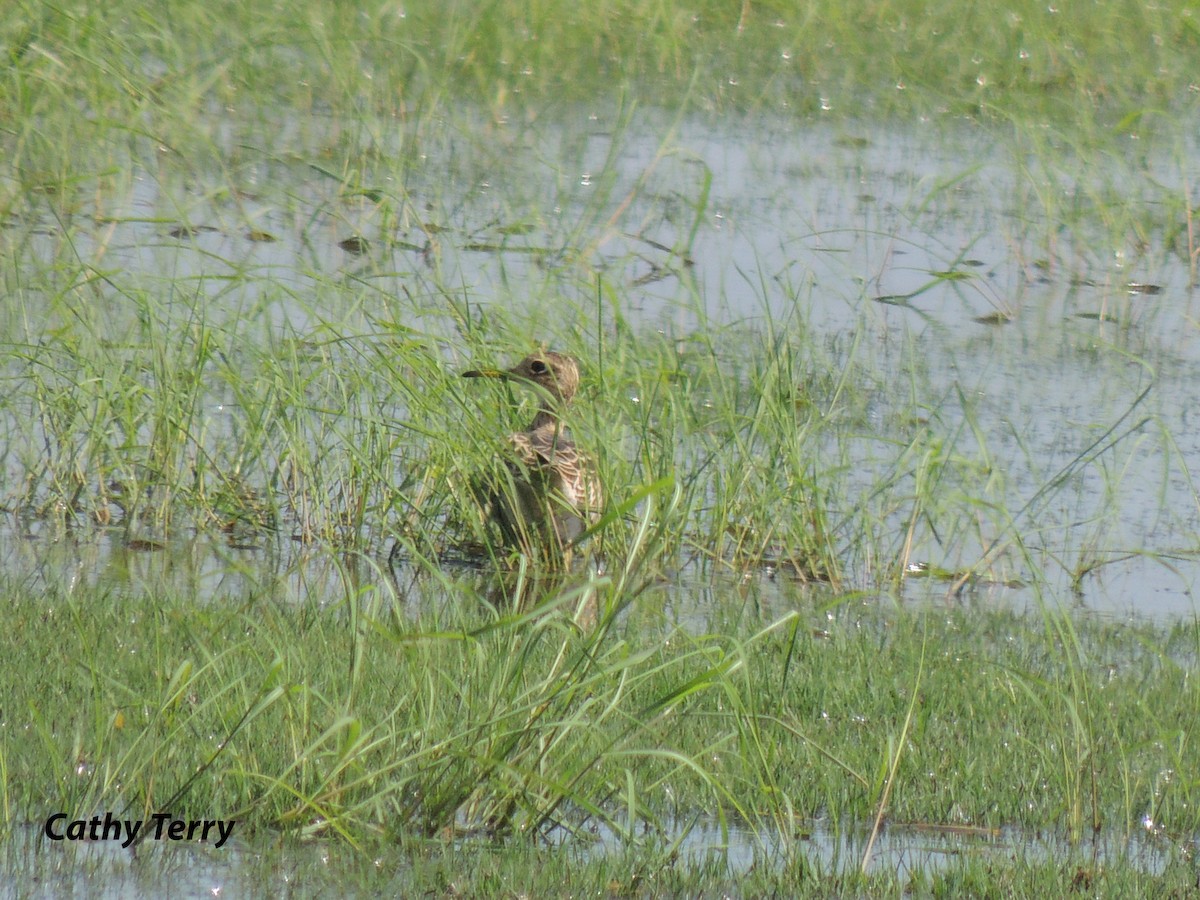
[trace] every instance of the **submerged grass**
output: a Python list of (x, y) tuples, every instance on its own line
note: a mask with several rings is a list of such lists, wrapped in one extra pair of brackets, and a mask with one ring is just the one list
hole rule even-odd
[[(127, 546), (148, 546), (206, 531), (225, 531), (236, 545), (269, 544), (278, 537), (379, 554), (399, 534), (402, 553), (422, 558), (507, 555), (480, 523), (469, 485), (503, 453), (503, 437), (529, 421), (525, 392), (467, 390), (459, 374), (467, 368), (506, 364), (535, 347), (531, 334), (583, 360), (585, 385), (567, 420), (583, 449), (595, 458), (610, 501), (590, 546), (613, 560), (628, 559), (645, 501), (659, 502), (656, 565), (666, 570), (695, 559), (712, 570), (772, 567), (804, 580), (895, 590), (911, 574), (945, 576), (950, 594), (979, 579), (1006, 582), (1065, 571), (1076, 585), (1114, 557), (1097, 551), (1120, 526), (1123, 483), (1147, 451), (1161, 455), (1164, 486), (1182, 455), (1149, 402), (1157, 377), (1152, 366), (1125, 367), (1115, 397), (1125, 405), (1066, 439), (1074, 450), (1048, 469), (1030, 447), (1024, 472), (997, 455), (997, 435), (982, 422), (981, 399), (960, 381), (938, 385), (917, 339), (878, 359), (861, 333), (850, 342), (818, 339), (799, 311), (756, 327), (717, 324), (696, 307), (683, 338), (631, 328), (623, 316), (629, 289), (597, 281), (595, 302), (554, 298), (554, 318), (543, 316), (554, 285), (530, 285), (537, 294), (510, 308), (474, 308), (438, 293), (389, 299), (381, 309), (371, 289), (347, 291), (319, 281), (311, 298), (259, 278), (237, 281), (248, 296), (231, 310), (207, 295), (121, 285), (112, 277), (107, 297), (71, 287), (56, 295), (24, 290), (11, 299), (0, 415), (6, 434), (0, 497), (21, 532), (48, 535), (97, 526), (118, 529)], [(908, 382), (903, 393), (886, 386), (899, 372)]]
[[(676, 137), (688, 114), (771, 114), (784, 139), (821, 116), (847, 123), (843, 155), (788, 174), (803, 181), (864, 162), (860, 123), (967, 118), (1011, 150), (1012, 207), (998, 211), (1005, 243), (1024, 273), (1118, 278), (1125, 323), (1139, 311), (1106, 257), (1196, 266), (1188, 145), (1170, 120), (1191, 102), (1200, 26), (1187, 3), (975, 8), (921, 5), (621, 4), (197, 4), (50, 6), (20, 0), (0, 26), (0, 141), (8, 162), (0, 188), (0, 505), (25, 549), (112, 542), (132, 574), (109, 589), (36, 564), (28, 577), (0, 572), (0, 805), (8, 834), (54, 810), (237, 818), (247, 833), (336, 836), (356, 848), (400, 845), (416, 887), (457, 892), (604, 890), (631, 894), (725, 888), (729, 860), (680, 866), (680, 843), (697, 820), (750, 831), (758, 854), (742, 890), (952, 893), (1143, 889), (1139, 866), (978, 862), (947, 872), (822, 871), (797, 838), (814, 819), (840, 826), (880, 821), (1136, 834), (1169, 848), (1196, 833), (1197, 623), (1156, 626), (1068, 616), (1052, 596), (1060, 572), (1075, 590), (1121, 556), (1195, 560), (1195, 546), (1131, 547), (1119, 521), (1132, 471), (1157, 465), (1160, 517), (1174, 539), (1192, 521), (1165, 501), (1187, 458), (1155, 403), (1160, 368), (1132, 329), (1065, 334), (1063, 353), (1118, 359), (1114, 386), (1044, 447), (969, 376), (931, 373), (926, 333), (875, 326), (893, 309), (932, 322), (920, 303), (935, 287), (992, 305), (991, 327), (1016, 318), (1033, 276), (1010, 296), (969, 269), (976, 220), (914, 291), (885, 291), (883, 274), (845, 265), (859, 320), (848, 336), (818, 334), (805, 312), (825, 283), (813, 271), (737, 271), (764, 311), (747, 322), (711, 316), (716, 289), (693, 274), (706, 230), (727, 222), (712, 169)], [(461, 370), (509, 362), (545, 340), (583, 360), (585, 386), (568, 424), (597, 462), (610, 501), (581, 568), (552, 573), (506, 558), (469, 503), (469, 485), (528, 414), (528, 396), (463, 389)], [(136, 588), (136, 553), (171, 554), (199, 534), (226, 541), (222, 578), (294, 542), (339, 574), (295, 603), (259, 579), (238, 590)], [(958, 222), (984, 165), (971, 159), (955, 171), (914, 178), (896, 224), (855, 221), (858, 233), (902, 245), (931, 223)], [(625, 848), (583, 860), (504, 836), (582, 834), (597, 827)], [(716, 578), (726, 597), (693, 622), (673, 582), (679, 569)], [(620, 169), (651, 95), (662, 136), (633, 177)], [(1026, 583), (1041, 616), (988, 608), (981, 584)], [(1182, 177), (1146, 167), (1124, 142), (1165, 135)], [(893, 606), (918, 575), (943, 580), (952, 605)], [(808, 210), (781, 244), (838, 236)], [(661, 322), (639, 318), (638, 301), (664, 282)], [(1195, 875), (1173, 855), (1164, 876), (1183, 890)], [(964, 358), (992, 357), (999, 341), (960, 344)], [(766, 572), (797, 588), (768, 603)], [(539, 120), (570, 109), (569, 124), (548, 137)], [(461, 262), (473, 253), (494, 260), (486, 274)]]
[(182, 818), (237, 818), (241, 837), (278, 829), (308, 835), (337, 835), (358, 848), (393, 839), (544, 835), (599, 826), (629, 845), (669, 843), (698, 816), (750, 831), (762, 851), (804, 864), (805, 844), (791, 839), (818, 818), (843, 829), (866, 821), (886, 801), (888, 821), (1090, 833), (1145, 834), (1167, 846), (1196, 831), (1196, 786), (1183, 775), (1200, 764), (1194, 725), (1200, 702), (1190, 671), (1200, 640), (1195, 622), (1165, 629), (1046, 614), (1044, 619), (984, 608), (891, 610), (843, 596), (822, 607), (797, 594), (798, 607), (775, 620), (751, 613), (714, 621), (704, 634), (669, 624), (663, 599), (634, 564), (616, 574), (539, 587), (541, 602), (528, 612), (489, 607), (474, 576), (458, 580), (452, 605), (409, 615), (390, 580), (345, 579), (345, 597), (283, 605), (253, 592), (198, 606), (190, 596), (33, 596), (7, 582), (0, 694), (6, 702), (0, 745), (8, 826), (63, 810), (85, 817), (104, 809), (129, 818), (166, 810)]
[[(0, 115), (9, 174), (0, 186), (0, 211), (22, 217), (48, 203), (64, 223), (83, 213), (105, 221), (187, 219), (188, 209), (130, 210), (125, 201), (144, 170), (154, 183), (206, 173), (200, 199), (228, 202), (227, 224), (259, 231), (260, 195), (279, 169), (321, 173), (344, 199), (374, 199), (382, 230), (426, 222), (420, 194), (406, 189), (428, 159), (455, 154), (465, 133), (483, 133), (476, 155), (504, 164), (529, 149), (515, 126), (577, 107), (604, 122), (640, 105), (710, 114), (773, 114), (799, 123), (817, 117), (853, 122), (966, 118), (987, 124), (1001, 141), (1015, 136), (1023, 159), (1029, 146), (1052, 145), (1036, 162), (1055, 173), (1060, 161), (1128, 156), (1121, 140), (1172, 132), (1177, 112), (1190, 109), (1200, 28), (1188, 2), (1107, 4), (1087, 9), (1027, 2), (962, 11), (954, 4), (813, 3), (799, 11), (780, 4), (707, 2), (681, 9), (655, 1), (566, 8), (563, 3), (405, 5), (377, 0), (348, 9), (337, 3), (159, 4), (151, 15), (141, 5), (122, 2), (87, 8), (19, 0), (0, 28), (0, 49), (8, 62), (0, 79)], [(1092, 196), (1122, 229), (1145, 226), (1116, 203), (1124, 186), (1115, 183), (1113, 197)], [(1187, 196), (1175, 195), (1177, 230), (1191, 220)], [(374, 178), (381, 160), (395, 164), (399, 177)], [(1049, 189), (1041, 197), (1057, 205), (1062, 194)], [(1033, 171), (1030, 185), (1046, 183)]]

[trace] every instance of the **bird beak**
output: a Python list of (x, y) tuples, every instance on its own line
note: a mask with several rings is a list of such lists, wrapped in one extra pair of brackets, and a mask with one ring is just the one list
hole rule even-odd
[(506, 371), (495, 369), (483, 369), (479, 370), (471, 370), (462, 373), (461, 377), (468, 378), (478, 378), (482, 377), (491, 378), (507, 378), (510, 373)]

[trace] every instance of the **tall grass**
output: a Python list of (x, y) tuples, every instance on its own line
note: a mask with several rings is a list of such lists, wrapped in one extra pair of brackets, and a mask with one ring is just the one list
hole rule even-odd
[[(654, 865), (666, 886), (689, 822), (750, 827), (764, 859), (779, 845), (793, 887), (806, 887), (804, 845), (790, 840), (811, 818), (1062, 828), (1077, 839), (1098, 828), (1179, 841), (1196, 830), (1194, 692), (1195, 622), (1163, 630), (1058, 612), (1057, 576), (1077, 590), (1118, 557), (1194, 560), (1194, 546), (1131, 546), (1118, 511), (1150, 458), (1162, 508), (1188, 457), (1160, 405), (1154, 341), (1130, 325), (1139, 307), (1122, 296), (1120, 331), (1056, 329), (1068, 355), (1116, 359), (1114, 387), (1047, 438), (991, 391), (973, 364), (1024, 351), (1021, 336), (958, 340), (960, 372), (934, 371), (928, 346), (951, 331), (921, 305), (936, 290), (992, 306), (989, 328), (1023, 314), (1037, 272), (1063, 280), (1099, 269), (1124, 281), (1110, 257), (1195, 264), (1187, 147), (1170, 120), (1188, 105), (1200, 32), (1187, 4), (979, 8), (817, 4), (801, 11), (761, 4), (489, 5), (199, 4), (48, 6), (20, 0), (0, 26), (0, 140), (8, 165), (0, 185), (0, 499), (7, 531), (34, 544), (112, 541), (115, 558), (178, 553), (194, 535), (223, 535), (227, 574), (297, 544), (337, 575), (289, 596), (265, 573), (215, 598), (198, 586), (101, 589), (42, 564), (35, 575), (0, 574), (7, 627), (0, 641), (0, 803), (7, 827), (56, 809), (238, 818), (248, 830), (337, 836), (353, 846), (478, 847), (474, 839), (603, 830), (645, 854), (615, 877), (632, 893)], [(884, 121), (969, 120), (1010, 149), (1013, 208), (969, 219), (972, 179), (993, 173), (975, 160), (913, 183), (897, 224), (854, 223), (854, 234), (921, 250), (921, 228), (955, 231), (914, 293), (888, 294), (853, 242), (846, 262), (737, 272), (764, 313), (743, 322), (710, 315), (722, 298), (693, 272), (716, 216), (729, 223), (717, 172), (679, 138), (685, 120), (768, 113), (786, 138), (819, 117), (851, 132)], [(585, 385), (568, 423), (598, 465), (610, 502), (579, 566), (558, 572), (510, 556), (478, 519), (468, 487), (529, 415), (529, 396), (466, 389), (463, 369), (510, 362), (543, 341), (581, 358)], [(967, 271), (968, 253), (995, 218), (1022, 277), (1013, 291)], [(859, 310), (851, 335), (821, 334), (806, 312), (829, 289)], [(1147, 173), (1126, 147), (1166, 134), (1183, 178)], [(846, 136), (847, 154), (789, 174), (802, 181), (843, 165), (870, 186), (862, 139)], [(1026, 584), (1041, 618), (991, 609), (985, 586)], [(787, 249), (840, 234), (806, 209), (792, 233), (770, 232)], [(696, 621), (684, 595), (714, 582), (723, 596)], [(968, 891), (986, 882), (969, 867), (936, 883)], [(832, 878), (859, 893), (876, 885), (869, 873)], [(1165, 511), (1173, 540), (1193, 520)], [(637, 144), (644, 121), (659, 129), (649, 151)], [(654, 290), (656, 320), (636, 308)]]
[[(815, 816), (862, 823), (885, 804), (889, 821), (1127, 832), (1145, 827), (1175, 838), (1196, 828), (1194, 787), (1176, 775), (1194, 768), (1196, 697), (1187, 671), (1197, 642), (1194, 625), (1163, 630), (1051, 616), (1044, 623), (1013, 612), (961, 609), (912, 614), (841, 598), (831, 607), (804, 606), (777, 618), (740, 614), (693, 634), (666, 621), (668, 593), (655, 589), (644, 562), (662, 535), (647, 515), (641, 554), (619, 571), (533, 586), (537, 600), (525, 609), (489, 606), (478, 582), (430, 566), (422, 577), (448, 579), (449, 603), (410, 614), (379, 571), (344, 578), (344, 594), (295, 605), (269, 600), (256, 590), (201, 606), (180, 593), (138, 598), (23, 594), (6, 585), (8, 665), (0, 676), (9, 711), (1, 752), (6, 807), (15, 818), (110, 809), (132, 818), (168, 810), (181, 817), (234, 817), (244, 838), (264, 829), (334, 835), (363, 848), (380, 837), (544, 835), (596, 825), (632, 844), (673, 835), (698, 816), (752, 830), (765, 850)], [(782, 853), (804, 855), (804, 845), (785, 841)]]
[[(518, 392), (468, 390), (459, 373), (470, 367), (508, 363), (537, 345), (527, 337), (535, 307), (489, 311), (487, 344), (478, 325), (451, 351), (439, 335), (381, 320), (353, 294), (348, 308), (333, 312), (345, 298), (327, 286), (302, 307), (293, 294), (249, 282), (263, 297), (250, 315), (215, 313), (203, 295), (158, 297), (152, 290), (124, 290), (107, 319), (87, 296), (72, 291), (52, 300), (41, 323), (29, 315), (46, 300), (23, 295), (24, 339), (9, 345), (4, 502), (26, 523), (119, 526), (126, 541), (174, 539), (201, 530), (222, 530), (254, 541), (287, 538), (381, 552), (398, 533), (413, 551), (430, 558), (483, 546), (484, 555), (504, 555), (480, 524), (469, 485), (503, 453), (502, 436), (529, 421), (531, 399)], [(765, 333), (727, 328), (685, 342), (606, 324), (607, 313), (580, 307), (576, 326), (543, 333), (584, 361), (585, 389), (567, 416), (580, 444), (595, 458), (612, 504), (593, 544), (621, 557), (635, 534), (641, 500), (670, 483), (679, 494), (660, 523), (663, 566), (690, 560), (741, 570), (767, 565), (810, 580), (842, 584), (851, 565), (854, 585), (899, 585), (917, 561), (931, 561), (960, 585), (980, 577), (1006, 582), (1053, 564), (1080, 579), (1110, 558), (1106, 534), (1119, 528), (1123, 485), (1149, 444), (1169, 460), (1177, 452), (1147, 431), (1158, 415), (1146, 405), (1153, 381), (1120, 414), (1100, 423), (1056, 472), (1036, 467), (1019, 479), (999, 460), (977, 400), (956, 385), (937, 400), (931, 374), (914, 367), (910, 395), (880, 402), (877, 385), (891, 376), (858, 346), (821, 346), (800, 318), (773, 323)], [(1087, 520), (1057, 529), (1048, 509), (1073, 504)], [(295, 319), (311, 314), (314, 322), (275, 326), (276, 298), (285, 299)], [(1108, 513), (1094, 512), (1089, 483), (1107, 483)], [(884, 428), (868, 424), (871, 405), (884, 409)]]

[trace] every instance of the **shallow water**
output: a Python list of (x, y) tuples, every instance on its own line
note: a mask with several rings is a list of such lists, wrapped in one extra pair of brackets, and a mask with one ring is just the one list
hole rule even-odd
[[(1128, 136), (1129, 155), (1084, 168), (1065, 149), (1059, 170), (1029, 162), (1014, 138), (968, 124), (867, 125), (757, 121), (723, 125), (696, 118), (671, 123), (649, 112), (627, 128), (577, 109), (536, 123), (448, 123), (428, 130), (401, 186), (385, 174), (364, 172), (358, 193), (296, 156), (245, 163), (235, 177), (245, 194), (234, 204), (222, 190), (205, 194), (162, 173), (137, 172), (122, 203), (108, 200), (100, 223), (34, 221), (27, 270), (50, 264), (65, 251), (100, 258), (129, 284), (172, 295), (207, 294), (210, 321), (250, 319), (304, 334), (321, 316), (307, 298), (329, 283), (350, 280), (377, 290), (398, 322), (453, 337), (456, 317), (446, 307), (446, 286), (454, 286), (469, 310), (527, 303), (522, 286), (547, 284), (578, 301), (579, 284), (566, 258), (580, 254), (615, 284), (629, 307), (620, 311), (635, 327), (656, 328), (686, 344), (701, 328), (720, 354), (737, 354), (736, 330), (799, 321), (839, 360), (865, 353), (881, 378), (870, 433), (855, 445), (842, 503), (851, 504), (893, 460), (898, 448), (876, 442), (895, 427), (888, 417), (916, 383), (940, 434), (975, 427), (986, 443), (977, 449), (968, 437), (960, 450), (996, 470), (996, 506), (1015, 511), (1026, 553), (1003, 556), (996, 577), (1039, 587), (1009, 595), (1016, 603), (1067, 602), (1108, 614), (1171, 618), (1193, 614), (1200, 504), (1189, 473), (1200, 470), (1200, 451), (1190, 416), (1200, 359), (1192, 334), (1198, 303), (1177, 233), (1133, 228), (1116, 244), (1100, 223), (1118, 213), (1102, 206), (1105, 196), (1139, 197), (1151, 223), (1167, 198), (1186, 193), (1179, 159), (1195, 158), (1195, 129), (1183, 131), (1183, 146), (1155, 149)], [(985, 547), (958, 533), (946, 547), (928, 538), (912, 558), (949, 572), (975, 563)], [(319, 121), (280, 123), (279, 134), (321, 145)], [(208, 430), (234, 428), (229, 398), (212, 398)], [(570, 323), (575, 306), (542, 313), (548, 335)], [(21, 453), (8, 455), (5, 476), (15, 486), (24, 476)], [(400, 214), (384, 222), (377, 190), (399, 199)], [(1106, 563), (1074, 586), (1068, 571), (1097, 560)], [(338, 243), (358, 233), (368, 240), (367, 253), (347, 252)], [(251, 240), (243, 217), (274, 240)], [(114, 308), (114, 339), (129, 325)]]
[[(396, 321), (453, 339), (455, 324), (442, 296), (451, 285), (484, 317), (491, 306), (530, 303), (523, 286), (549, 284), (572, 299), (585, 301), (568, 258), (581, 252), (627, 300), (622, 317), (685, 343), (704, 329), (722, 354), (738, 353), (736, 330), (799, 320), (838, 356), (867, 353), (882, 377), (845, 496), (866, 488), (897, 451), (874, 441), (890, 429), (889, 412), (919, 378), (942, 431), (974, 427), (986, 440), (978, 455), (1002, 474), (995, 503), (1019, 514), (1026, 554), (1006, 553), (1000, 578), (972, 583), (954, 598), (937, 578), (909, 578), (899, 601), (977, 603), (1037, 611), (1046, 602), (1108, 617), (1169, 621), (1194, 617), (1200, 507), (1191, 474), (1200, 470), (1192, 404), (1200, 373), (1200, 351), (1194, 337), (1198, 298), (1185, 260), (1162, 229), (1116, 243), (1085, 214), (1063, 229), (1038, 204), (1093, 206), (1107, 191), (1141, 197), (1149, 210), (1184, 190), (1178, 158), (1197, 159), (1196, 129), (1187, 130), (1183, 150), (1147, 148), (1130, 139), (1130, 159), (1112, 158), (1110, 169), (1030, 173), (1016, 144), (972, 125), (858, 126), (852, 124), (683, 121), (674, 127), (650, 113), (627, 129), (581, 110), (552, 122), (491, 124), (475, 133), (451, 123), (430, 137), (402, 186), (367, 171), (362, 184), (404, 197), (393, 227), (381, 219), (378, 204), (294, 159), (273, 158), (245, 166), (237, 175), (247, 216), (274, 241), (252, 240), (225, 191), (202, 192), (169, 176), (139, 171), (106, 221), (71, 223), (72, 251), (151, 291), (210, 297), (208, 316), (236, 320), (257, 307), (271, 325), (302, 334), (321, 318), (305, 297), (336, 281), (369, 285), (387, 304)], [(441, 586), (388, 566), (386, 535), (354, 566), (327, 551), (269, 538), (245, 546), (208, 536), (131, 550), (118, 530), (71, 530), (10, 519), (0, 525), (0, 571), (31, 593), (95, 589), (125, 594), (186, 591), (202, 604), (257, 591), (287, 603), (339, 603), (376, 579), (391, 598), (416, 610), (452, 601)], [(243, 847), (229, 857), (193, 850), (145, 870), (101, 849), (57, 857), (19, 839), (4, 868), (68, 891), (170, 889), (199, 895), (264, 883), (259, 856)], [(686, 564), (664, 588), (669, 618), (699, 632), (750, 581), (758, 614), (786, 609), (808, 590), (768, 567), (728, 579)], [(963, 853), (1012, 853), (1014, 847), (1067, 859), (1076, 851), (1009, 831), (983, 840), (895, 827), (884, 833), (873, 864), (895, 869), (937, 867)], [(750, 837), (699, 828), (684, 843), (696, 857), (723, 852), (735, 870), (756, 852)], [(51, 219), (20, 224), (32, 233), (23, 267), (32, 272), (63, 255), (68, 235)], [(815, 827), (804, 851), (829, 866), (858, 865), (862, 835), (830, 835)], [(969, 538), (915, 547), (913, 558), (951, 572), (976, 560), (984, 549)], [(1154, 872), (1164, 863), (1158, 842), (1111, 838), (1102, 849)], [(1075, 586), (1068, 574), (1084, 551), (1109, 562)], [(20, 453), (9, 453), (4, 464), (5, 493), (23, 478)], [(280, 128), (302, 142), (320, 134), (320, 122)], [(545, 312), (548, 333), (565, 329), (573, 309)], [(281, 890), (292, 874), (278, 859), (268, 865)], [(370, 242), (362, 254), (338, 246), (356, 234)], [(229, 413), (214, 406), (206, 414), (216, 423)], [(212, 228), (180, 235), (179, 224)], [(113, 338), (127, 326), (116, 311)]]
[[(47, 850), (38, 827), (19, 828), (5, 844), (0, 864), (24, 897), (165, 895), (202, 898), (271, 895), (316, 895), (335, 890), (346, 897), (379, 892), (401, 895), (412, 886), (406, 852), (392, 845), (372, 848), (369, 864), (352, 848), (290, 838), (282, 841), (236, 840), (219, 851), (204, 845), (143, 843), (135, 854), (112, 843), (90, 842), (57, 844)], [(1130, 836), (1102, 833), (1074, 845), (1057, 836), (1033, 835), (1014, 829), (977, 829), (894, 824), (883, 828), (871, 851), (869, 871), (895, 871), (903, 878), (936, 874), (961, 863), (965, 857), (1037, 863), (1048, 858), (1092, 870), (1123, 864), (1150, 875), (1160, 874), (1178, 848), (1168, 839), (1150, 833)], [(780, 864), (799, 853), (811, 870), (827, 876), (860, 869), (870, 833), (864, 828), (833, 831), (818, 822), (803, 826), (785, 849), (776, 837), (763, 838), (746, 829), (702, 822), (685, 832), (659, 836), (660, 847), (678, 839), (681, 864), (728, 873), (727, 896), (741, 896), (737, 884), (752, 867)], [(602, 831), (590, 839), (550, 840), (557, 850), (584, 858), (622, 851), (621, 840)], [(522, 884), (511, 884), (509, 889), (520, 892)], [(473, 857), (462, 854), (463, 866)]]

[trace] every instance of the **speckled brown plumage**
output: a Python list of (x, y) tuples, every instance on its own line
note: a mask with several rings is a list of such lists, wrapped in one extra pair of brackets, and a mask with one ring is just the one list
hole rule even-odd
[(497, 523), (508, 545), (530, 552), (549, 541), (560, 551), (575, 541), (598, 516), (603, 503), (602, 491), (593, 466), (579, 451), (559, 415), (576, 394), (579, 382), (578, 364), (571, 356), (551, 351), (543, 351), (529, 355), (510, 370), (473, 370), (463, 373), (463, 377), (492, 377), (513, 380), (533, 386), (539, 392), (542, 405), (527, 430), (509, 435), (512, 458), (507, 468), (507, 483), (483, 485), (476, 493), (489, 516)]

